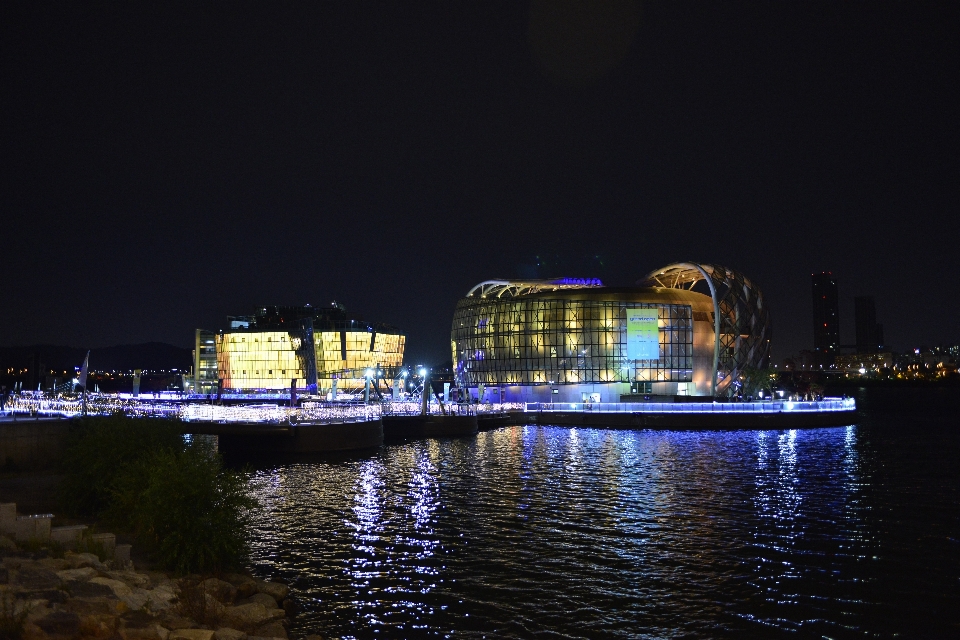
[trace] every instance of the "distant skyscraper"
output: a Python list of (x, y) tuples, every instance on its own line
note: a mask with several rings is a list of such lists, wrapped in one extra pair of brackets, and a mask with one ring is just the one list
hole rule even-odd
[(857, 296), (855, 301), (856, 347), (858, 353), (875, 353), (883, 350), (884, 342), (882, 325), (877, 323), (876, 316), (875, 302), (873, 296)]
[(836, 280), (829, 271), (818, 274), (812, 274), (813, 326), (814, 332), (814, 350), (819, 364), (826, 366), (832, 364), (840, 346), (839, 335), (839, 314), (838, 291)]

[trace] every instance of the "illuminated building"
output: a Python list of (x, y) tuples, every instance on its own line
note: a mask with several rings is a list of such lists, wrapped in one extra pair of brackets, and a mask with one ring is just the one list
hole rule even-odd
[[(222, 381), (223, 389), (266, 390), (288, 389), (293, 382), (299, 388), (323, 393), (334, 388), (348, 390), (362, 386), (367, 369), (379, 369), (387, 379), (394, 377), (402, 364), (406, 336), (398, 329), (382, 323), (372, 323), (348, 318), (343, 307), (334, 303), (329, 307), (261, 307), (253, 316), (229, 316), (230, 328), (215, 334), (217, 379)], [(195, 372), (204, 371), (198, 354), (195, 363)]]
[(863, 353), (839, 355), (835, 357), (835, 365), (838, 370), (850, 373), (864, 373), (868, 372), (872, 373), (885, 368), (890, 369), (893, 365), (893, 357), (891, 352), (872, 352), (870, 353)]
[(604, 287), (599, 280), (566, 279), (525, 281), (490, 280), (476, 285), (457, 304), (452, 324), (451, 347), (458, 383), (474, 397), (495, 401), (568, 402), (615, 402), (639, 399), (645, 394), (670, 395), (727, 396), (737, 394), (740, 374), (748, 367), (765, 367), (769, 358), (771, 323), (760, 290), (741, 274), (717, 265), (678, 263), (653, 272), (630, 288)]
[(197, 329), (195, 333), (195, 344), (193, 353), (194, 359), (194, 393), (212, 394), (217, 392), (218, 380), (218, 375), (216, 345), (216, 333), (212, 331)]
[(818, 364), (827, 365), (833, 364), (840, 347), (839, 332), (839, 313), (838, 290), (836, 279), (828, 271), (818, 274), (812, 274), (812, 292), (814, 347)]

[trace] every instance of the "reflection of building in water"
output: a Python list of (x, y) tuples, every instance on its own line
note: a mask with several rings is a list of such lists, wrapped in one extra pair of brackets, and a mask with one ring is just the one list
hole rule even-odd
[[(380, 368), (386, 377), (393, 377), (402, 364), (405, 336), (399, 329), (382, 323), (374, 323), (348, 318), (343, 307), (334, 303), (329, 307), (262, 307), (252, 316), (228, 316), (230, 328), (215, 333), (198, 329), (194, 368), (199, 390), (201, 382), (212, 389), (203, 392), (215, 391), (218, 380), (222, 380), (224, 389), (286, 389), (294, 380), (299, 388), (331, 389), (335, 378), (340, 389), (362, 387), (364, 374), (368, 368)], [(216, 378), (209, 380), (215, 362)], [(210, 339), (215, 349), (210, 351)]]
[(478, 284), (456, 305), (450, 342), (459, 383), (473, 396), (493, 401), (614, 402), (630, 400), (645, 394), (670, 395), (731, 395), (737, 392), (739, 375), (745, 368), (767, 366), (772, 325), (760, 290), (743, 275), (721, 266), (681, 263), (655, 270), (631, 288), (605, 288), (599, 280), (564, 279), (529, 281), (488, 281)]

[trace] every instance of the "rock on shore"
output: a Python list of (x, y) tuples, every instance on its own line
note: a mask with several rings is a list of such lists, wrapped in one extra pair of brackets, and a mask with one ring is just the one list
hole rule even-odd
[(287, 638), (288, 612), (293, 613), (299, 608), (286, 585), (258, 580), (246, 575), (232, 574), (202, 580), (197, 575), (176, 580), (161, 572), (136, 572), (130, 562), (103, 563), (93, 554), (67, 552), (64, 558), (44, 558), (19, 550), (8, 538), (0, 537), (0, 616), (22, 622), (24, 640), (59, 640), (69, 638), (140, 640), (256, 640), (262, 638)]

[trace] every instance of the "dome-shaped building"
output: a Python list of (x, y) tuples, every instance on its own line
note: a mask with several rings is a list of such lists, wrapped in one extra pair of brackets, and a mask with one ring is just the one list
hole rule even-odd
[(452, 324), (451, 347), (458, 383), (474, 397), (502, 402), (622, 402), (648, 395), (728, 396), (736, 393), (740, 373), (747, 367), (766, 367), (769, 355), (771, 332), (770, 317), (759, 288), (740, 273), (714, 264), (676, 263), (650, 273), (631, 288), (606, 287), (596, 279), (565, 279), (524, 281), (492, 280), (475, 285), (457, 304)]

